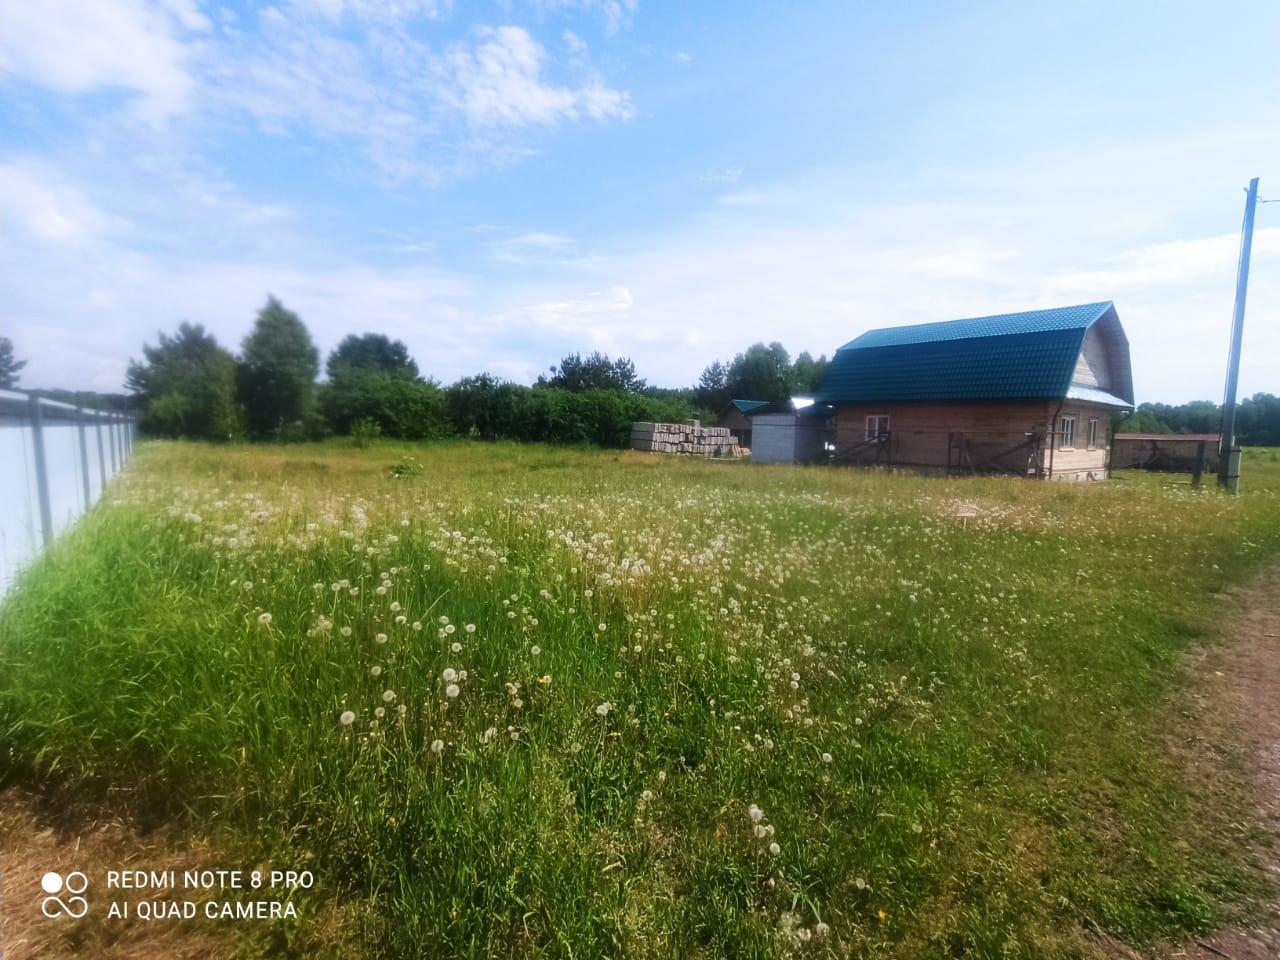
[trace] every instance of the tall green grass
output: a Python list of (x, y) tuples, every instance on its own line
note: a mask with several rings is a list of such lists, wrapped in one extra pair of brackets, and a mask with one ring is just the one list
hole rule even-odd
[[(1144, 474), (1090, 486), (759, 467), (503, 445), (241, 448), (148, 443), (103, 504), (29, 572), (0, 612), (0, 726), (5, 777), (216, 835), (284, 865), (309, 865), (327, 896), (348, 904), (348, 950), (378, 957), (1083, 956), (1088, 924), (1135, 944), (1204, 930), (1258, 894), (1245, 775), (1228, 759), (1217, 766), (1213, 791), (1190, 774), (1182, 741), (1226, 733), (1221, 716), (1188, 730), (1184, 652), (1210, 637), (1219, 593), (1280, 551), (1280, 471), (1264, 457), (1249, 457), (1240, 497)], [(305, 931), (260, 949), (304, 952)], [(413, 455), (424, 472), (394, 468)]]

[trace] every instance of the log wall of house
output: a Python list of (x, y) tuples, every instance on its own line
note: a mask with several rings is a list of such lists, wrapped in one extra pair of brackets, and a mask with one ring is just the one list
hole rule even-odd
[[(1046, 443), (1045, 463), (1046, 471), (1051, 470), (1052, 479), (1076, 480), (1105, 479), (1107, 474), (1110, 434), (1110, 418), (1109, 409), (1089, 404), (1066, 402), (1057, 413), (1057, 425), (1053, 439), (1052, 456)], [(1062, 436), (1061, 425), (1062, 417), (1072, 416), (1076, 418), (1075, 435), (1072, 448), (1064, 448), (1061, 444)], [(1094, 448), (1088, 445), (1089, 421), (1096, 418), (1098, 422), (1097, 444)]]
[(1090, 327), (1086, 332), (1075, 371), (1072, 378), (1073, 383), (1083, 384), (1106, 390), (1112, 389), (1112, 378), (1109, 365), (1107, 345), (1101, 332), (1097, 327)]
[(865, 442), (867, 416), (889, 416), (890, 458), (894, 465), (926, 472), (941, 472), (946, 470), (951, 433), (959, 433), (987, 452), (994, 454), (1023, 443), (1029, 431), (1047, 435), (1052, 408), (1047, 401), (1020, 401), (1005, 403), (928, 403), (869, 405), (840, 405), (837, 415), (837, 455)]
[[(1027, 433), (1038, 433), (1042, 439), (1042, 464), (1047, 476), (1050, 468), (1050, 448), (1052, 443), (1052, 476), (1057, 479), (1104, 479), (1106, 472), (1110, 420), (1108, 409), (1087, 404), (1065, 403), (1059, 412), (1057, 401), (1036, 400), (1003, 402), (895, 403), (876, 405), (840, 405), (837, 412), (836, 457), (866, 443), (866, 417), (888, 415), (891, 438), (889, 460), (893, 466), (928, 473), (945, 473), (953, 434), (959, 434), (968, 444), (976, 460), (993, 459), (1013, 473), (1024, 474), (1029, 450), (1015, 450), (1027, 441)], [(1076, 415), (1076, 430), (1073, 448), (1061, 449), (1060, 416)], [(1098, 447), (1091, 449), (1087, 446), (1089, 419), (1098, 418)], [(959, 465), (954, 447), (950, 452), (953, 468)], [(1055, 431), (1055, 411), (1059, 417)], [(866, 459), (874, 459), (869, 450)]]

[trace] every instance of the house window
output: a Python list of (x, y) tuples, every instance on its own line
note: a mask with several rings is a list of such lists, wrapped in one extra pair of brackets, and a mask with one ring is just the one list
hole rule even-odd
[(1096, 449), (1098, 436), (1098, 418), (1090, 418), (1088, 425), (1088, 449)]
[(870, 441), (888, 436), (890, 419), (888, 415), (868, 415), (866, 418), (866, 427), (865, 440)]
[(1064, 416), (1061, 420), (1060, 449), (1074, 448), (1076, 417), (1072, 416)]

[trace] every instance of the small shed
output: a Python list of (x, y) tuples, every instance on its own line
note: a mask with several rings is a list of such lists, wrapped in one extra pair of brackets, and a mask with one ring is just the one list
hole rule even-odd
[(752, 450), (752, 463), (775, 463), (806, 464), (826, 461), (831, 419), (835, 413), (835, 408), (829, 404), (819, 403), (808, 397), (792, 397), (757, 407), (750, 412), (753, 439)]
[(732, 436), (736, 437), (741, 447), (748, 448), (752, 447), (752, 423), (748, 415), (754, 410), (767, 405), (768, 401), (750, 400), (732, 400), (720, 414), (717, 420), (717, 426), (728, 428)]

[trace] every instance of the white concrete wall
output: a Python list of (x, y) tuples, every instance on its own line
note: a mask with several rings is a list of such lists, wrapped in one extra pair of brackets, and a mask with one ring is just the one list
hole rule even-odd
[[(32, 562), (44, 545), (38, 490), (33, 426), (24, 416), (0, 415), (0, 598), (4, 595), (22, 569)], [(52, 532), (55, 537), (70, 528), (85, 511), (86, 497), (79, 425), (63, 418), (54, 409), (44, 408), (43, 432)], [(102, 494), (102, 468), (99, 464), (96, 425), (88, 422), (84, 426), (84, 443), (89, 465), (88, 501), (96, 502)], [(128, 424), (101, 425), (106, 477), (112, 477), (112, 433), (116, 444), (116, 471), (123, 464)]]

